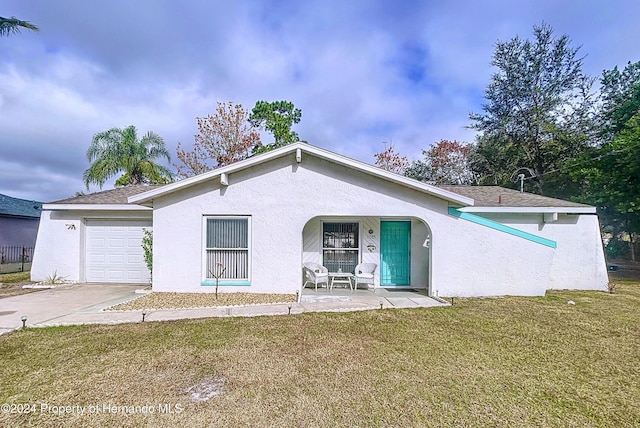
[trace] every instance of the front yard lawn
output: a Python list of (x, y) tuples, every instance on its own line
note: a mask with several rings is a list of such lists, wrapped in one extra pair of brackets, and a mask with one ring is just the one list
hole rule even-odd
[[(640, 282), (623, 280), (613, 295), (601, 292), (550, 292), (543, 298), (455, 299), (455, 306), (424, 309), (382, 310), (345, 313), (308, 313), (290, 316), (237, 318), (100, 326), (59, 327), (21, 330), (0, 337), (1, 372), (0, 403), (8, 403), (0, 417), (0, 426), (315, 426), (459, 426), (463, 427), (568, 426), (640, 426)], [(28, 414), (18, 414), (19, 404), (33, 404)], [(60, 406), (78, 406), (59, 416)]]

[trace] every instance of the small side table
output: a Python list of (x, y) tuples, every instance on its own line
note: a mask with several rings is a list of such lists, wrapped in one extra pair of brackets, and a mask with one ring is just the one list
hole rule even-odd
[(330, 284), (329, 290), (332, 290), (334, 284), (348, 284), (351, 290), (353, 291), (352, 274), (348, 272), (329, 272)]

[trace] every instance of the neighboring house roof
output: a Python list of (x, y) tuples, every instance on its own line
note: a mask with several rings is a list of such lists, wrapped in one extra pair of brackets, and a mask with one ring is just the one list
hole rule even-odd
[(595, 213), (595, 207), (587, 205), (554, 198), (547, 197), (535, 194), (523, 192), (498, 186), (476, 186), (454, 185), (439, 185), (440, 188), (472, 198), (475, 202), (474, 207), (465, 207), (460, 209), (461, 211), (472, 212), (523, 212), (526, 210), (528, 212), (561, 212), (584, 213)]
[(80, 195), (73, 197), (44, 204), (45, 209), (134, 209), (146, 209), (148, 208), (128, 204), (128, 197), (148, 191), (155, 188), (162, 187), (162, 185), (135, 185), (120, 187), (109, 190), (97, 192), (85, 195)]
[(0, 216), (7, 216), (29, 218), (40, 218), (42, 207), (42, 203), (31, 200), (20, 199), (11, 197), (6, 195), (0, 194)]
[(373, 176), (443, 199), (455, 204), (464, 206), (473, 205), (473, 200), (465, 196), (393, 173), (372, 165), (352, 159), (306, 143), (298, 142), (222, 167), (173, 183), (132, 196), (128, 199), (130, 203), (151, 204), (154, 198), (166, 195), (211, 179), (219, 177), (222, 182), (227, 181), (227, 175), (253, 166), (257, 164), (281, 157), (295, 154), (297, 162), (302, 162), (302, 155), (312, 155), (327, 161)]

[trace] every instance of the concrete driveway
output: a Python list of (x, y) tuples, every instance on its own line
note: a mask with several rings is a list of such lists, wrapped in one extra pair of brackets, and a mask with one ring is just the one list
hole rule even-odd
[(136, 297), (135, 290), (144, 288), (144, 285), (118, 284), (75, 284), (60, 286), (55, 288), (27, 294), (9, 297), (0, 299), (0, 335), (22, 326), (21, 316), (27, 316), (27, 326), (55, 323), (57, 319), (62, 319), (71, 314), (81, 312), (97, 312), (101, 309)]

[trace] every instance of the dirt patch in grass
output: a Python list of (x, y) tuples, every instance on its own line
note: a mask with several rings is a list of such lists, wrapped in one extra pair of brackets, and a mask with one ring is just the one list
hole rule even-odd
[[(622, 281), (614, 294), (590, 291), (553, 291), (539, 298), (457, 299), (451, 307), (381, 310), (346, 313), (310, 313), (288, 316), (194, 320), (102, 326), (85, 326), (26, 329), (0, 336), (3, 372), (0, 384), (0, 403), (37, 405), (38, 412), (31, 414), (0, 414), (0, 426), (252, 426), (305, 427), (379, 426), (550, 427), (571, 426), (610, 427), (640, 426), (640, 366), (640, 282)], [(99, 413), (58, 415), (39, 411), (42, 404), (92, 406), (153, 406), (154, 413)]]
[(170, 309), (247, 305), (260, 304), (281, 303), (296, 302), (296, 295), (292, 294), (271, 294), (249, 293), (219, 293), (217, 299), (215, 294), (207, 293), (182, 293), (154, 292), (131, 301), (116, 305), (106, 310), (131, 310), (154, 309)]
[(210, 378), (210, 377), (202, 380), (198, 383), (186, 389), (185, 392), (188, 396), (190, 401), (197, 402), (205, 402), (216, 396), (220, 395), (224, 393), (224, 388), (225, 378)]
[(22, 286), (25, 285), (34, 284), (34, 282), (30, 280), (30, 272), (17, 272), (19, 273), (0, 274), (0, 298), (14, 296), (39, 291), (38, 289), (23, 289)]

